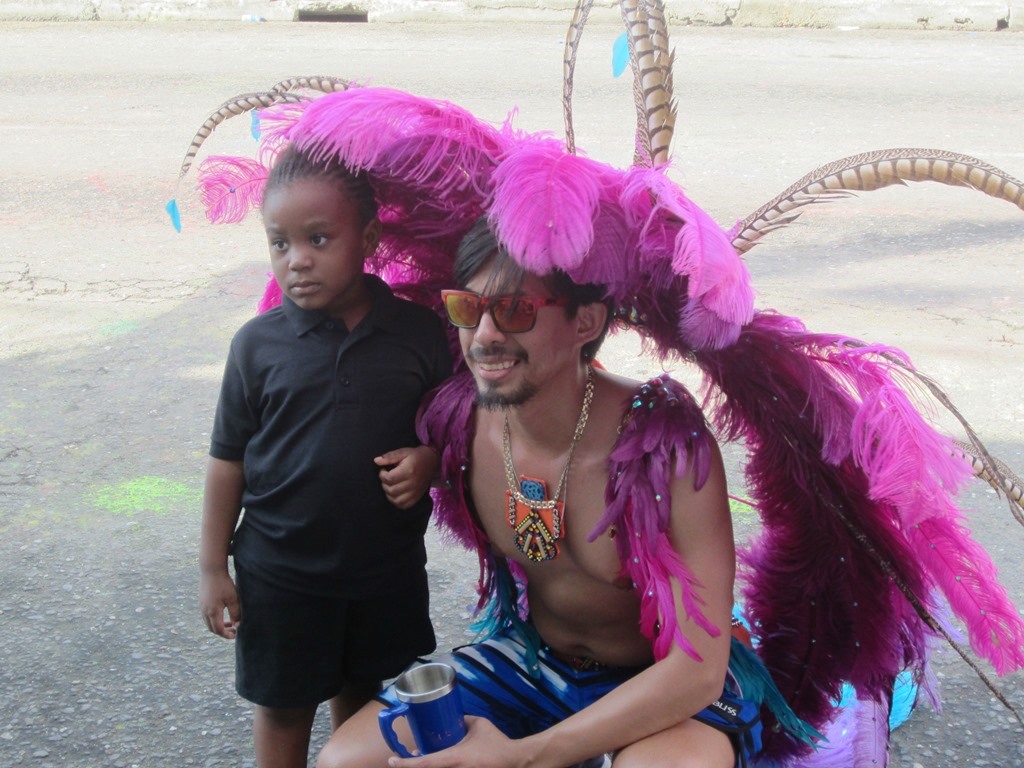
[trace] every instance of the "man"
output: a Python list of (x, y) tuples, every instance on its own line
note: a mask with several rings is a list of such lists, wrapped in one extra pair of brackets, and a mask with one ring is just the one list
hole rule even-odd
[[(528, 619), (499, 614), (497, 635), (488, 643), (459, 650), (449, 660), (458, 670), (469, 722), (468, 736), (452, 749), (413, 759), (390, 758), (390, 765), (417, 768), (448, 766), (569, 766), (612, 751), (616, 766), (733, 766), (737, 757), (728, 735), (692, 718), (722, 695), (730, 649), (730, 623), (735, 557), (722, 460), (694, 402), (677, 384), (661, 380), (646, 386), (594, 369), (590, 363), (609, 325), (609, 310), (596, 286), (577, 286), (560, 273), (546, 277), (525, 273), (503, 252), (482, 220), (462, 241), (454, 270), (461, 291), (445, 292), (446, 310), (455, 325), (476, 391), (474, 408), (465, 408), (466, 376), (441, 390), (424, 417), (431, 437), (459, 476), (445, 477), (452, 489), (442, 504), (449, 528), (480, 550), (488, 581), (500, 592), (506, 559), (526, 583)], [(317, 766), (383, 766), (391, 755), (377, 729), (376, 715), (383, 705), (375, 701), (338, 730), (323, 751)], [(664, 515), (664, 530), (627, 510), (609, 518), (610, 466), (650, 472), (651, 516)], [(635, 435), (643, 418), (670, 418), (681, 433), (670, 461), (625, 461), (612, 453)], [(473, 435), (464, 461), (451, 454), (460, 433)], [(651, 640), (661, 637), (664, 651), (656, 662)], [(669, 543), (678, 557), (657, 548)]]

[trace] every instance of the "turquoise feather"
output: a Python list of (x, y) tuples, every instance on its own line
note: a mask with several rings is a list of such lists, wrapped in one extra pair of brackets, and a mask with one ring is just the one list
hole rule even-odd
[(167, 202), (165, 209), (170, 219), (173, 226), (177, 232), (181, 232), (182, 228), (180, 214), (176, 199), (172, 199)]
[(616, 79), (623, 73), (630, 59), (627, 35), (624, 31), (615, 41), (613, 45), (612, 62), (613, 75)]

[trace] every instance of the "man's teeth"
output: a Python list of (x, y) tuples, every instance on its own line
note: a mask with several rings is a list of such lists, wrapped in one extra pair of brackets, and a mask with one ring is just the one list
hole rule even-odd
[(513, 367), (516, 361), (513, 360), (501, 363), (479, 363), (479, 367), (483, 370), (488, 371), (498, 371), (507, 369)]

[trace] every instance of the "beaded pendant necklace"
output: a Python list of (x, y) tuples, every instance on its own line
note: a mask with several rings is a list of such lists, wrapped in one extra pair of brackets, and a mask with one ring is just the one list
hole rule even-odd
[(518, 550), (534, 563), (553, 559), (559, 555), (558, 541), (565, 536), (564, 521), (565, 506), (562, 498), (575, 449), (586, 427), (594, 394), (595, 380), (593, 369), (588, 366), (586, 386), (581, 410), (569, 448), (568, 455), (552, 499), (545, 499), (546, 492), (544, 482), (525, 477), (518, 478), (512, 459), (509, 421), (506, 413), (503, 430), (503, 458), (507, 485), (506, 498), (507, 520), (514, 533), (514, 542)]

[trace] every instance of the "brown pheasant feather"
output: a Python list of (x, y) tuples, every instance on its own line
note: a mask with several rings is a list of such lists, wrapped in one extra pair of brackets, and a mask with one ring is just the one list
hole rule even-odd
[[(999, 493), (1004, 493), (1014, 509), (1014, 505), (1022, 511), (1015, 513), (1020, 521), (1024, 524), (1024, 517), (1020, 514), (1024, 512), (1024, 484), (1005, 463), (997, 458), (982, 454), (972, 445), (962, 441), (954, 440), (954, 446), (962, 456), (971, 466), (976, 476), (988, 483)], [(995, 465), (996, 472), (991, 472), (990, 465)]]
[(327, 93), (347, 90), (354, 85), (349, 81), (341, 78), (329, 76), (297, 76), (284, 79), (274, 85), (269, 91), (274, 92), (286, 92), (301, 89), (305, 89)]
[(290, 92), (301, 89), (327, 93), (346, 90), (353, 85), (348, 81), (337, 77), (321, 76), (296, 76), (279, 81), (268, 92), (250, 93), (242, 94), (226, 101), (212, 114), (204, 122), (193, 138), (180, 168), (179, 179), (186, 175), (201, 146), (218, 125), (230, 118), (257, 109), (280, 103), (291, 103), (306, 100), (306, 96)]
[(634, 164), (654, 167), (667, 163), (670, 157), (670, 146), (676, 120), (676, 107), (672, 92), (672, 69), (675, 53), (668, 50), (668, 36), (662, 0), (622, 0), (620, 5), (627, 31), (631, 63), (634, 74), (634, 95), (637, 111), (637, 131)]
[(973, 157), (943, 150), (927, 149), (895, 148), (864, 153), (838, 160), (822, 166), (808, 174), (771, 201), (762, 206), (736, 226), (733, 244), (739, 253), (747, 252), (764, 234), (789, 224), (801, 215), (800, 207), (851, 196), (853, 191), (869, 191), (908, 181), (935, 181), (949, 185), (969, 187), (1009, 202), (1024, 210), (1024, 183), (995, 167)]
[(268, 107), (278, 103), (304, 101), (304, 97), (279, 91), (242, 94), (226, 101), (206, 119), (193, 138), (189, 148), (182, 163), (179, 175), (179, 179), (186, 175), (196, 155), (204, 142), (220, 124), (232, 117), (263, 107)]
[(572, 102), (576, 56), (583, 29), (589, 16), (594, 0), (579, 0), (567, 31), (563, 60), (563, 107), (566, 137), (566, 147), (569, 153), (575, 154), (575, 141), (572, 110)]

